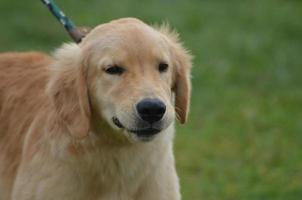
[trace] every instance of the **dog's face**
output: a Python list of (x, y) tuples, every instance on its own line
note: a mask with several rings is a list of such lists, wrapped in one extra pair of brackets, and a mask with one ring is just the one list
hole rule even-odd
[(84, 39), (80, 45), (81, 53), (81, 63), (87, 67), (85, 71), (87, 91), (90, 101), (90, 109), (97, 113), (116, 131), (125, 136), (132, 141), (148, 141), (167, 128), (173, 123), (176, 112), (181, 122), (185, 121), (187, 116), (190, 93), (189, 72), (190, 74), (190, 57), (178, 42), (176, 36), (170, 33), (164, 28), (157, 30), (135, 19), (121, 19), (99, 26), (90, 32)]

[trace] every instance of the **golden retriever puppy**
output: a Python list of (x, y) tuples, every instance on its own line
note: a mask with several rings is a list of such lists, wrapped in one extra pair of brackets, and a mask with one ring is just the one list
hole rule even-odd
[(191, 62), (190, 56), (178, 41), (177, 35), (165, 27), (153, 28), (136, 19), (126, 18), (97, 26), (86, 36), (80, 44), (65, 44), (55, 52), (53, 58), (40, 53), (8, 53), (0, 54), (0, 200), (173, 200), (180, 200), (180, 196), (178, 179), (175, 168), (173, 151), (174, 119), (176, 115), (182, 124), (186, 121), (189, 107), (190, 93), (190, 74)]

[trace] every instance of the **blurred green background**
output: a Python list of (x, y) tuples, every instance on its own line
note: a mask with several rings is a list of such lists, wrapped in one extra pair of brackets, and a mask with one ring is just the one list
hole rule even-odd
[[(137, 17), (149, 23), (169, 22), (180, 34), (186, 46), (195, 57), (192, 77), (193, 85), (192, 106), (189, 123), (178, 127), (175, 145), (177, 168), (180, 177), (183, 199), (188, 200), (220, 200), (225, 199), (236, 200), (241, 199), (258, 200), (302, 200), (302, 1), (298, 0), (153, 0), (125, 0), (121, 1), (97, 0), (67, 0), (57, 1), (67, 15), (79, 25), (93, 26), (114, 19), (128, 16)], [(63, 29), (38, 0), (0, 0), (0, 51), (23, 51), (34, 50), (50, 52), (65, 42), (70, 41)]]

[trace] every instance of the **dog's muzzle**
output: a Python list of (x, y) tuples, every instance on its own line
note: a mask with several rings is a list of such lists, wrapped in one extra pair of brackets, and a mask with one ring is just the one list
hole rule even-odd
[(122, 124), (120, 120), (116, 117), (111, 118), (113, 122), (119, 129), (124, 129), (128, 132), (134, 134), (143, 140), (149, 140), (152, 138), (162, 130), (158, 127), (160, 127), (161, 121), (166, 111), (166, 106), (163, 102), (158, 99), (153, 99), (147, 98), (140, 101), (136, 104), (136, 108), (138, 124), (137, 128), (131, 129), (128, 128)]
[(125, 128), (125, 126), (121, 123), (117, 117), (113, 117), (112, 120), (115, 125), (119, 128), (121, 129), (125, 129), (127, 131), (136, 135), (140, 138), (147, 139), (147, 138), (151, 138), (162, 130), (155, 128), (154, 128), (150, 126), (149, 128), (139, 129), (129, 129)]

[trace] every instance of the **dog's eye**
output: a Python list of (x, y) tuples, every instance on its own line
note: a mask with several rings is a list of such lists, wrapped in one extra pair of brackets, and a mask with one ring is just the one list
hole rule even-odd
[(161, 73), (166, 72), (168, 69), (168, 64), (166, 63), (160, 63), (158, 67), (158, 68), (160, 72)]
[(114, 75), (121, 75), (125, 70), (125, 69), (119, 66), (115, 65), (114, 65), (112, 66), (111, 66), (105, 69), (105, 71), (107, 74)]

